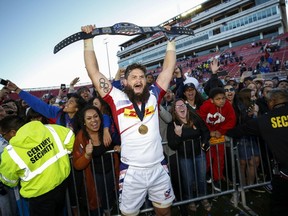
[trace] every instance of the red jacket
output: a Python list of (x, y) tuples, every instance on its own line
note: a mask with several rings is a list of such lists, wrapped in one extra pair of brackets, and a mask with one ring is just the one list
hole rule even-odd
[(236, 124), (236, 116), (233, 108), (231, 104), (227, 100), (222, 108), (217, 107), (216, 105), (212, 103), (210, 99), (208, 99), (201, 105), (198, 111), (198, 113), (200, 116), (205, 122), (210, 131), (219, 131), (223, 136), (228, 131), (226, 130), (232, 129)]

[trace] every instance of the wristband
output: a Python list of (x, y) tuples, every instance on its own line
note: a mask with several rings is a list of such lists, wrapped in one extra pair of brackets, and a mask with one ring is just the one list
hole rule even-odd
[(169, 41), (167, 45), (167, 47), (166, 51), (170, 51), (168, 50), (172, 51), (175, 51), (176, 53), (176, 45), (175, 41)]
[(84, 40), (84, 51), (94, 51), (93, 40), (94, 39), (88, 39)]

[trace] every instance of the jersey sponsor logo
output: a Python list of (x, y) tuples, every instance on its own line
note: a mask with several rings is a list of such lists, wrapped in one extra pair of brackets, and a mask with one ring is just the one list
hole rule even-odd
[(30, 158), (30, 160), (33, 164), (34, 163), (41, 158), (50, 151), (54, 148), (54, 146), (49, 137), (44, 140), (38, 145), (34, 147), (28, 151), (27, 150), (27, 154)]
[[(124, 112), (124, 116), (130, 118), (138, 118), (137, 114), (134, 108), (125, 108), (123, 114)], [(145, 110), (145, 117), (149, 116), (154, 114), (155, 112), (154, 106), (149, 106), (151, 107), (147, 107)]]
[(288, 127), (288, 115), (284, 115), (282, 116), (272, 117), (271, 120), (271, 125), (273, 128), (277, 128)]

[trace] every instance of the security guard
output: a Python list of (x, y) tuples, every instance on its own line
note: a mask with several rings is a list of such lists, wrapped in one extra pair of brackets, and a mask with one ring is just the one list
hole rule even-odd
[(74, 133), (69, 129), (65, 127), (57, 125), (45, 125), (38, 121), (33, 121), (26, 124), (17, 130), (12, 130), (8, 132), (13, 138), (10, 139), (10, 145), (6, 146), (1, 156), (0, 173), (0, 181), (11, 187), (18, 185), (19, 180), (21, 185), (20, 193), (24, 198), (28, 198), (30, 216), (43, 215), (47, 216), (56, 215), (63, 215), (63, 210), (65, 205), (66, 179), (70, 172), (70, 164), (68, 154), (72, 151), (75, 138)]
[(288, 154), (288, 91), (283, 89), (273, 89), (268, 93), (267, 98), (269, 108), (271, 111), (264, 115), (260, 117), (247, 122), (247, 123), (238, 127), (228, 131), (225, 135), (232, 137), (240, 137), (243, 135), (252, 135), (261, 136), (272, 152), (278, 164), (279, 169), (277, 173), (275, 173), (272, 179), (272, 186), (273, 188), (271, 198), (271, 215), (287, 215), (288, 209), (287, 201), (288, 199), (288, 162), (287, 158)]

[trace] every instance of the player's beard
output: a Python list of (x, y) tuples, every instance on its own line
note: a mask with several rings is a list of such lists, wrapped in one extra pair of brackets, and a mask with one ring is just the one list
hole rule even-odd
[(129, 99), (132, 103), (139, 103), (137, 102), (145, 103), (147, 102), (150, 95), (150, 94), (147, 84), (144, 88), (142, 93), (140, 94), (135, 94), (133, 89), (129, 86), (127, 86), (129, 85), (125, 86), (124, 90), (123, 90), (127, 95)]

